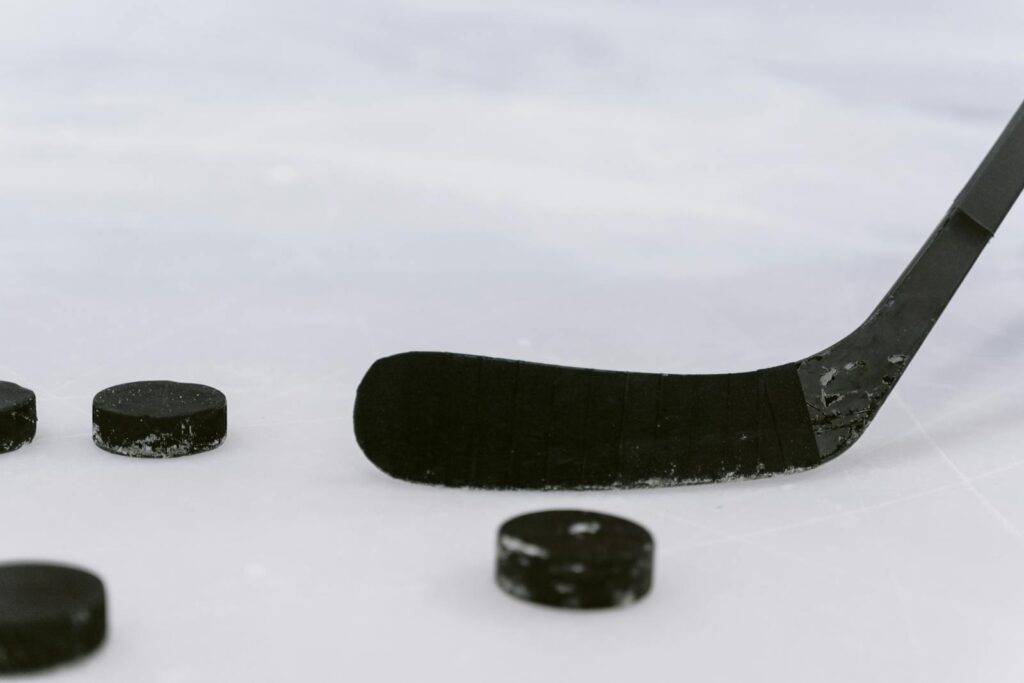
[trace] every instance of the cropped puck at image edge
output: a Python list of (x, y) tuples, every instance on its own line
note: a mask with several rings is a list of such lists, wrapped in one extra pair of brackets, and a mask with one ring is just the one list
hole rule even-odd
[(0, 381), (0, 453), (6, 453), (17, 449), (32, 441), (36, 432), (37, 418), (35, 394), (31, 391), (11, 382)]
[(37, 563), (0, 564), (0, 674), (33, 671), (58, 665), (88, 654), (98, 648), (106, 636), (106, 600), (104, 587), (100, 579), (87, 571), (66, 566)]
[(114, 386), (97, 393), (93, 403), (93, 439), (96, 445), (105, 450), (120, 455), (145, 458), (170, 458), (194, 454), (214, 449), (225, 440), (227, 428), (227, 408), (225, 395), (216, 389), (205, 385), (164, 381), (143, 381)]
[(575, 510), (551, 510), (524, 515), (505, 522), (499, 529), (497, 547), (497, 583), (502, 590), (516, 598), (545, 605), (570, 608), (604, 608), (631, 604), (648, 593), (652, 585), (654, 541), (649, 532), (633, 522), (606, 514)]

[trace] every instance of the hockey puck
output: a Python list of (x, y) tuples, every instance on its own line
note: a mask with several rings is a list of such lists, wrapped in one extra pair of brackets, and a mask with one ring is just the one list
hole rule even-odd
[(35, 435), (37, 419), (35, 394), (31, 391), (13, 383), (0, 381), (0, 454), (15, 450), (32, 441)]
[(99, 578), (85, 571), (65, 566), (33, 564), (0, 564), (0, 673), (24, 672), (47, 668), (93, 652), (103, 641), (106, 633), (106, 612), (104, 587)]
[(532, 513), (509, 520), (500, 528), (498, 536), (497, 582), (501, 589), (514, 597), (545, 605), (572, 608), (600, 608), (627, 605), (641, 598), (649, 592), (652, 582), (653, 538), (643, 527), (624, 519), (599, 513), (573, 510), (558, 510)]
[(93, 439), (97, 446), (112, 453), (133, 457), (154, 458), (169, 458), (194, 454), (210, 450), (220, 445), (226, 436), (227, 422), (226, 398), (220, 391), (204, 385), (159, 381), (146, 381), (118, 385), (99, 392), (93, 401)]

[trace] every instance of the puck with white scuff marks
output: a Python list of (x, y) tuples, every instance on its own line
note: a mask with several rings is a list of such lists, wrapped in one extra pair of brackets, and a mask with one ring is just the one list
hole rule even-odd
[(32, 441), (36, 432), (37, 419), (35, 394), (31, 391), (14, 383), (0, 381), (0, 453), (6, 453), (17, 449)]
[(164, 381), (143, 381), (114, 386), (97, 393), (93, 403), (93, 439), (97, 446), (110, 452), (131, 457), (154, 458), (170, 458), (194, 454), (210, 450), (220, 445), (226, 436), (227, 424), (226, 398), (222, 392), (205, 385)]
[(529, 514), (511, 519), (501, 526), (498, 536), (497, 583), (506, 593), (521, 599), (546, 605), (573, 608), (603, 608), (631, 604), (648, 593), (652, 585), (653, 539), (648, 530), (630, 521), (601, 513), (573, 510), (555, 510)]
[(106, 635), (106, 604), (104, 587), (99, 578), (84, 570), (52, 564), (19, 563), (15, 564), (0, 564), (0, 674), (31, 671), (47, 668), (84, 656), (99, 647)]

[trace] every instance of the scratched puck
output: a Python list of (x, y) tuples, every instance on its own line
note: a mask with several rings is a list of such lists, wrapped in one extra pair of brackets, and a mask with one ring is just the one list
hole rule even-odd
[(106, 632), (106, 609), (104, 588), (100, 579), (85, 570), (50, 564), (0, 564), (0, 673), (24, 672), (48, 668), (83, 656), (95, 650), (103, 642)]
[(13, 383), (0, 381), (0, 454), (15, 450), (32, 441), (35, 435), (37, 419), (35, 394), (31, 391)]
[(556, 510), (533, 513), (508, 520), (499, 530), (497, 548), (497, 583), (502, 590), (516, 598), (545, 605), (570, 608), (601, 608), (627, 605), (641, 598), (649, 592), (652, 584), (653, 540), (649, 532), (631, 521), (600, 513), (572, 510)]
[(208, 451), (220, 445), (226, 436), (227, 422), (226, 398), (219, 390), (204, 385), (161, 381), (144, 381), (113, 386), (98, 393), (93, 401), (93, 439), (97, 446), (110, 452), (131, 457), (152, 458), (171, 458)]

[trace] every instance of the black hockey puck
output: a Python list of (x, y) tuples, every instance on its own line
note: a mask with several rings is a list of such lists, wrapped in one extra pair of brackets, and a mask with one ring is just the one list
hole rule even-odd
[(546, 605), (574, 608), (601, 608), (631, 604), (648, 593), (652, 583), (653, 539), (645, 529), (625, 519), (599, 513), (573, 510), (559, 510), (532, 513), (509, 520), (500, 528), (498, 538), (497, 581), (502, 590), (517, 598)]
[(162, 458), (178, 457), (208, 451), (220, 445), (226, 436), (227, 422), (226, 398), (220, 391), (204, 385), (159, 381), (146, 381), (118, 385), (99, 392), (93, 401), (93, 439), (97, 446), (110, 452), (131, 457)]
[(31, 391), (13, 383), (0, 381), (0, 454), (15, 450), (32, 441), (35, 435), (37, 419), (35, 394)]
[(63, 663), (94, 651), (103, 642), (106, 632), (106, 612), (104, 587), (100, 579), (88, 572), (70, 567), (35, 563), (29, 564), (0, 564), (0, 673), (33, 671)]

